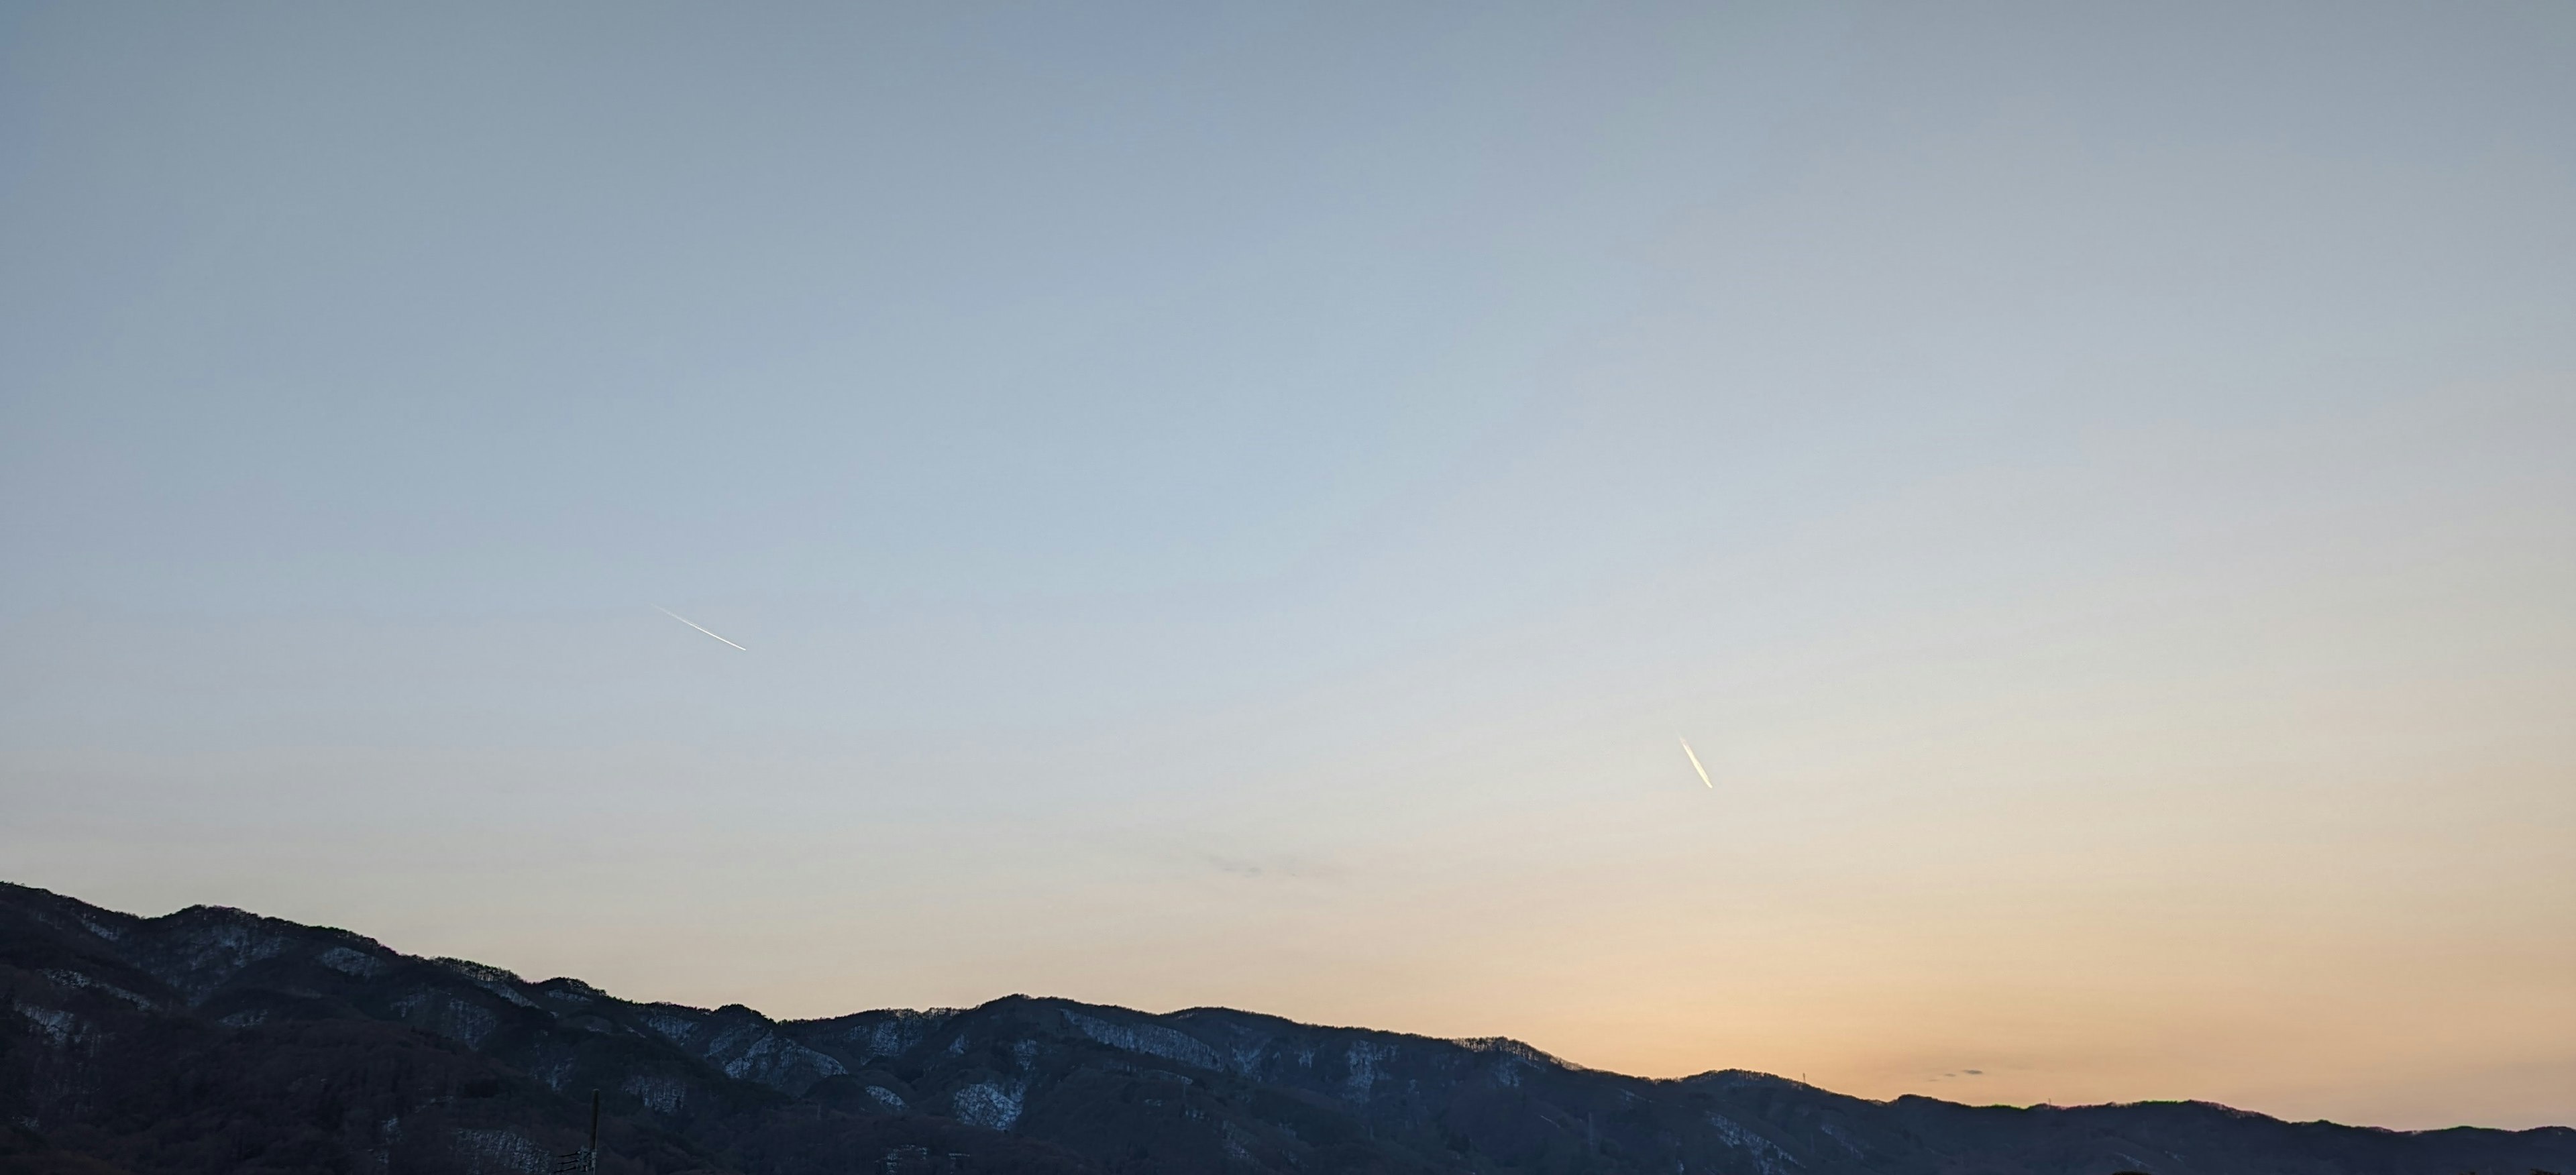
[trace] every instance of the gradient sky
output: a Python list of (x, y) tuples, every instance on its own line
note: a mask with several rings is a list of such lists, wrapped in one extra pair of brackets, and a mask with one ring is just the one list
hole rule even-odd
[(220, 902), (649, 997), (808, 1015), (1039, 992), (1160, 1010), (1206, 1003), (1435, 1035), (1512, 1035), (1587, 1065), (1658, 1075), (1752, 1067), (1855, 1093), (2023, 1103), (2179, 1098), (2402, 1127), (2576, 1120), (2576, 6), (2320, 5), (286, 5), (0, 5), (0, 876), (142, 913)]

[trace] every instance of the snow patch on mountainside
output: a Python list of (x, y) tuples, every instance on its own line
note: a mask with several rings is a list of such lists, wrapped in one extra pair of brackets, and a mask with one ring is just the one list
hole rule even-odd
[(46, 969), (40, 973), (56, 983), (64, 986), (95, 991), (124, 1001), (144, 1010), (152, 1010), (156, 1005), (152, 1000), (123, 988), (97, 980), (83, 973), (66, 969)]
[(357, 978), (374, 978), (390, 968), (385, 962), (362, 952), (345, 947), (332, 947), (320, 953), (314, 960), (322, 966)]
[(1363, 1040), (1352, 1043), (1345, 1054), (1346, 1074), (1343, 1084), (1343, 1097), (1355, 1103), (1366, 1103), (1381, 1075), (1379, 1065), (1398, 1056), (1398, 1048), (1391, 1044), (1379, 1044)]
[(698, 1028), (698, 1020), (656, 1008), (642, 1013), (639, 1018), (650, 1028), (674, 1044), (686, 1045)]
[(265, 927), (255, 915), (222, 907), (197, 907), (173, 916), (194, 922), (171, 939), (177, 957), (174, 965), (148, 957), (137, 959), (156, 978), (188, 994), (191, 1006), (201, 1002), (226, 980), (248, 966), (281, 955), (289, 945), (288, 937)]
[(124, 935), (124, 931), (101, 923), (84, 916), (75, 915), (75, 919), (81, 927), (100, 938), (112, 942), (120, 941)]
[(1762, 1175), (1788, 1175), (1790, 1168), (1803, 1165), (1768, 1139), (1734, 1121), (1711, 1111), (1706, 1117), (1722, 1140), (1730, 1147), (1749, 1152)]
[(1215, 1050), (1203, 1042), (1171, 1028), (1151, 1025), (1128, 1025), (1114, 1023), (1067, 1010), (1063, 1014), (1066, 1022), (1094, 1041), (1127, 1051), (1166, 1058), (1209, 1070), (1221, 1069), (1221, 1063)]
[(1018, 1083), (983, 1082), (962, 1087), (952, 1097), (952, 1116), (967, 1124), (997, 1131), (1009, 1129), (1021, 1115), (1026, 1087)]
[(763, 1034), (735, 1055), (723, 1061), (721, 1067), (728, 1076), (752, 1081), (791, 1093), (800, 1093), (822, 1078), (847, 1074), (847, 1068), (830, 1056), (772, 1034)]
[(16, 1009), (54, 1044), (59, 1047), (67, 1044), (81, 1033), (82, 1023), (79, 1017), (71, 1012), (16, 1003)]
[(1474, 1052), (1496, 1054), (1518, 1059), (1534, 1065), (1563, 1069), (1577, 1069), (1582, 1068), (1520, 1041), (1505, 1037), (1457, 1038), (1452, 1043)]
[(451, 972), (502, 998), (522, 1007), (535, 1008), (536, 1004), (517, 991), (522, 982), (517, 975), (504, 969), (454, 958), (438, 958), (430, 960), (433, 964)]
[(898, 1056), (916, 1047), (959, 1013), (957, 1009), (934, 1008), (925, 1010), (893, 1009), (861, 1014), (871, 1022), (851, 1023), (839, 1032), (838, 1039), (856, 1049), (863, 1059)]
[(621, 1088), (624, 1093), (637, 1098), (648, 1108), (661, 1113), (675, 1113), (684, 1102), (688, 1091), (687, 1083), (677, 1078), (655, 1074), (638, 1074), (627, 1077)]

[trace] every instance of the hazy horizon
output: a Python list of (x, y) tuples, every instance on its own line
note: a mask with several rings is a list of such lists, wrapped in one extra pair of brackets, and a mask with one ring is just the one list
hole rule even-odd
[(2576, 1124), (2576, 277), (2576, 7), (1899, 5), (826, 7), (0, 8), (0, 879), (142, 914), (216, 903), (650, 998), (803, 1017), (1038, 994), (1154, 1010), (1208, 1005), (1437, 1037), (1509, 1036), (1586, 1066), (1651, 1076), (1752, 1068), (1863, 1096), (2064, 1104), (2179, 1098), (2388, 1127)]

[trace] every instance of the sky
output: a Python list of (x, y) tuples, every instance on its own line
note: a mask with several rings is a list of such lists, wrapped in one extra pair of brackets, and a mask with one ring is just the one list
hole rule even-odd
[(1744, 1067), (1862, 1095), (2020, 1104), (2183, 1098), (2401, 1128), (2576, 1121), (2576, 8), (2558, 4), (1344, 5), (0, 5), (0, 877), (144, 914), (222, 903), (646, 998), (809, 1016), (1040, 993), (1160, 1011), (1213, 1004), (1428, 1035), (1515, 1037), (1581, 1064), (1661, 1077)]

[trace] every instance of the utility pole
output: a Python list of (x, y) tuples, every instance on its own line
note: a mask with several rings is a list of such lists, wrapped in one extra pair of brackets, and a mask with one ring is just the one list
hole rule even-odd
[(599, 1159), (599, 1133), (601, 1114), (601, 1092), (594, 1088), (591, 1110), (588, 1146), (571, 1153), (555, 1155), (549, 1167), (549, 1175), (597, 1175)]

